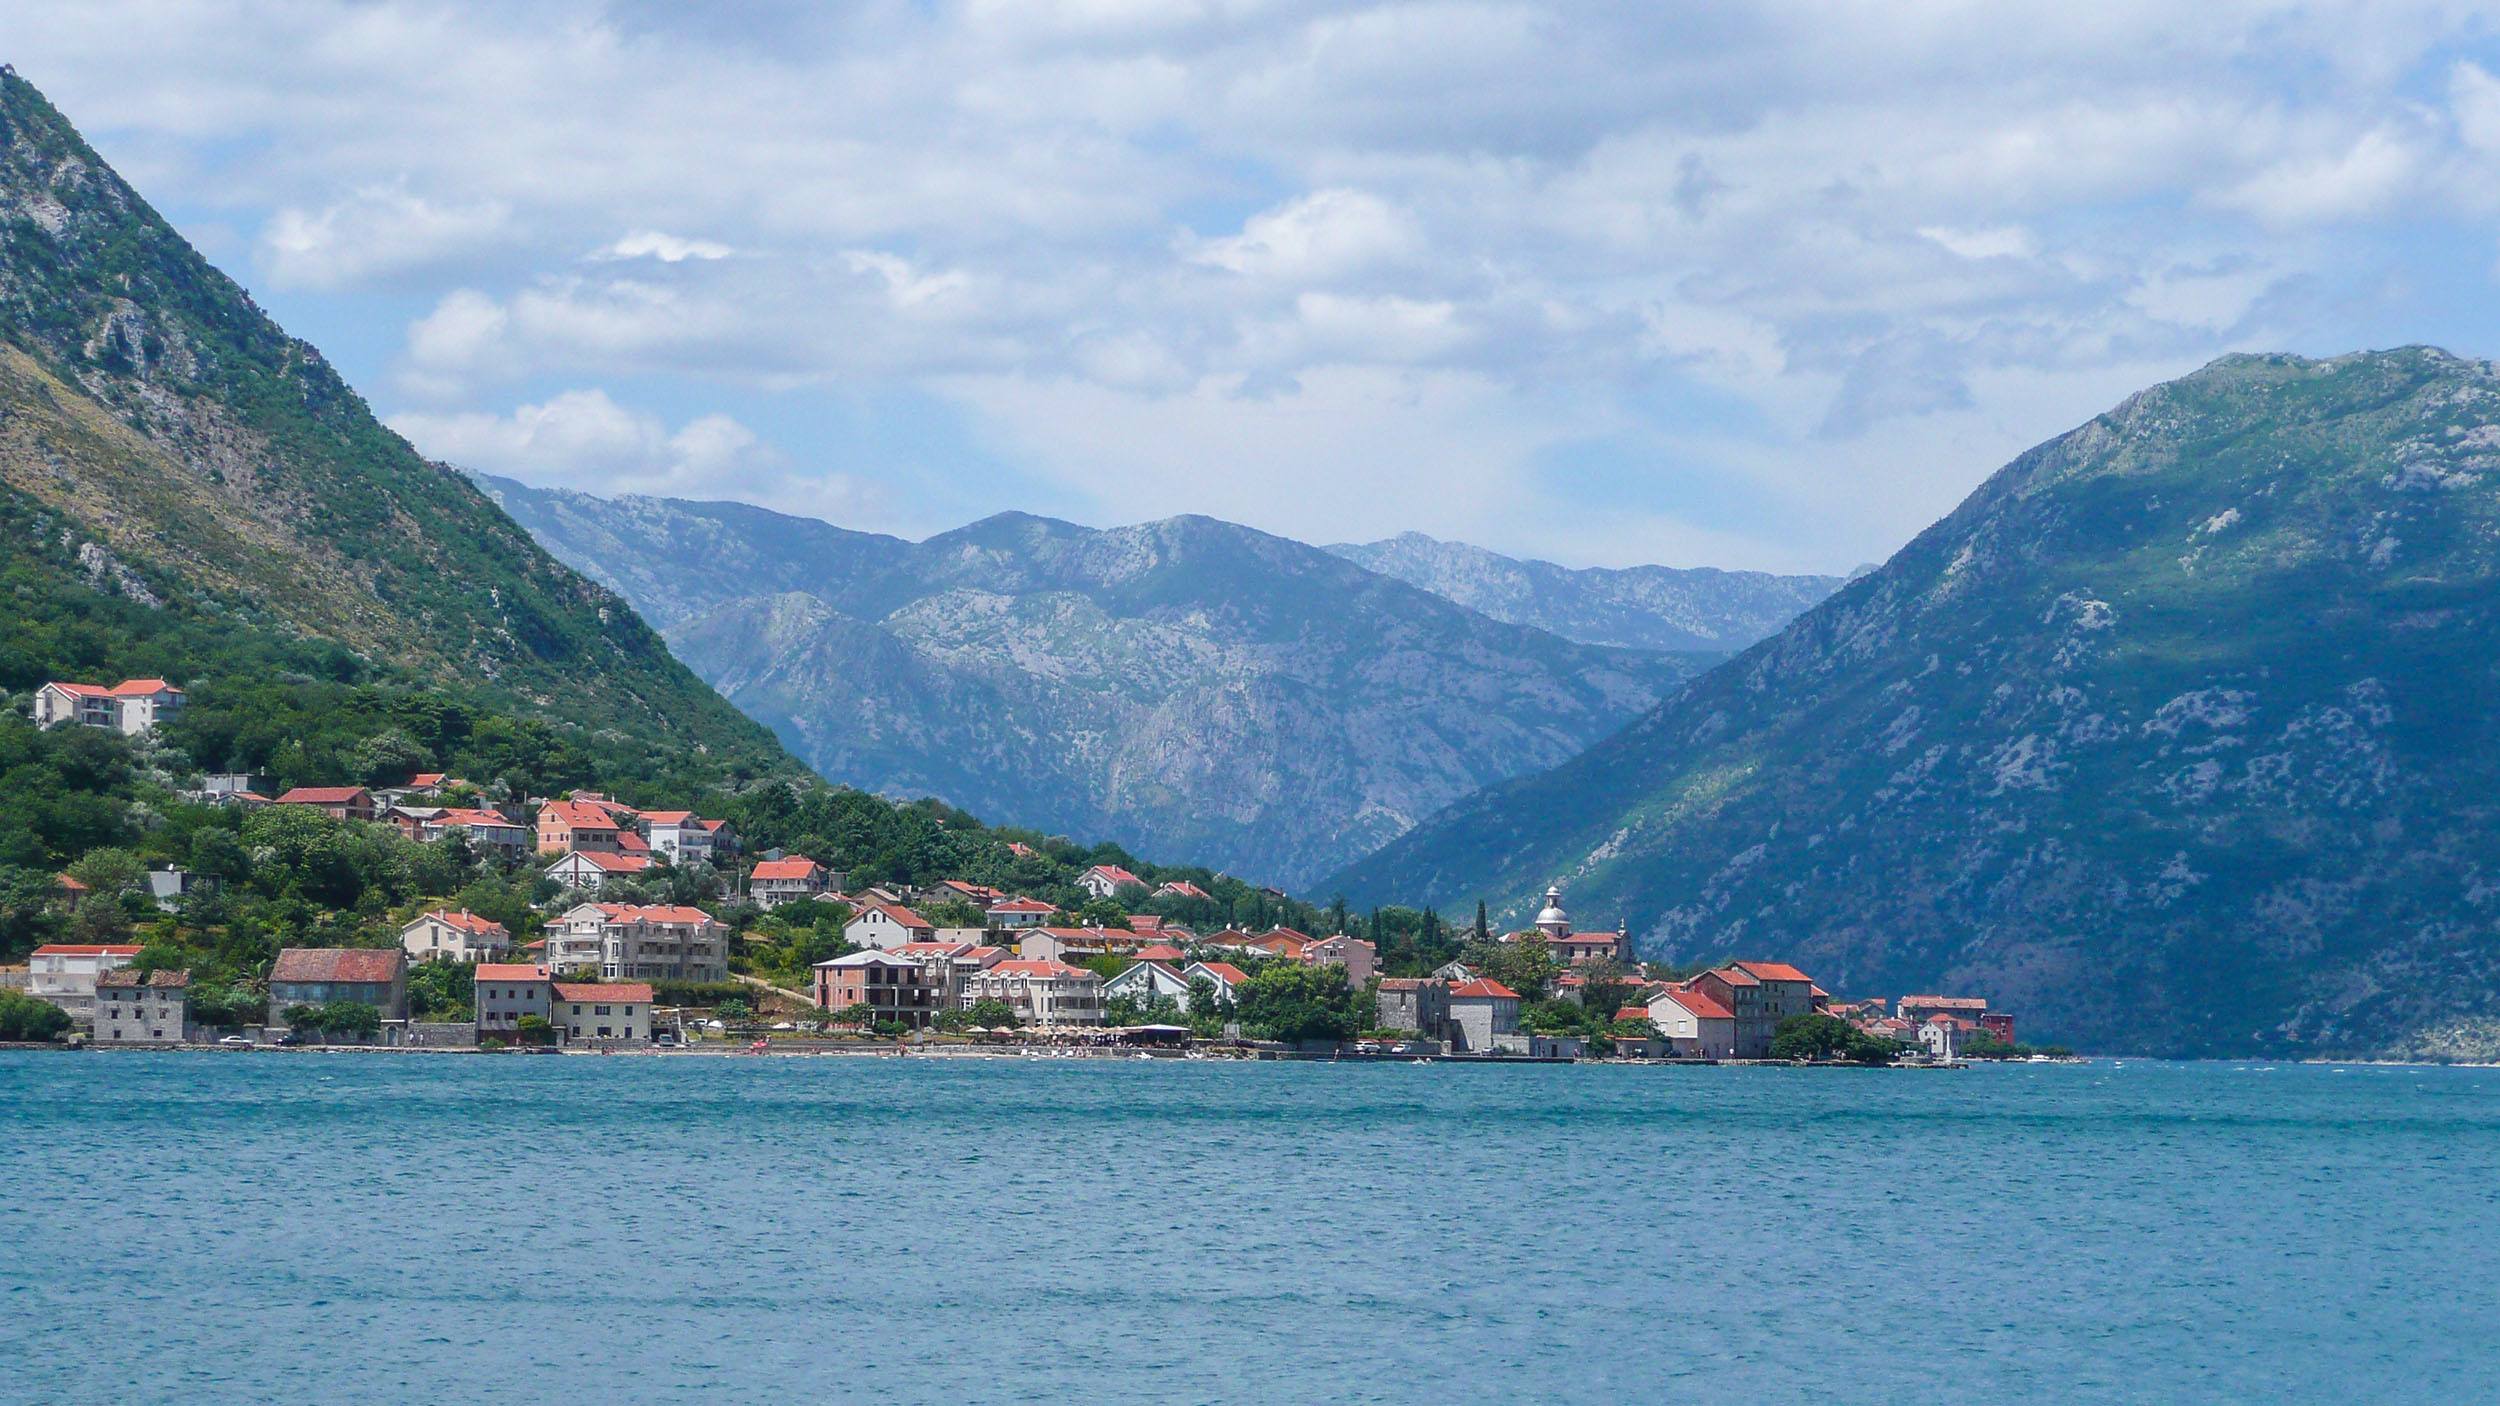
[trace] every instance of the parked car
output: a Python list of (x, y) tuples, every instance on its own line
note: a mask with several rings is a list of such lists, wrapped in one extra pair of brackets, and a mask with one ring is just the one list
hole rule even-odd
[(254, 1043), (250, 1038), (239, 1035), (228, 1035), (218, 1040), (217, 1044), (222, 1047), (235, 1048), (250, 1048)]
[(279, 1038), (275, 1043), (280, 1046), (289, 1047), (299, 1046), (306, 1043), (306, 1037), (298, 1032), (290, 1031), (285, 1035)]

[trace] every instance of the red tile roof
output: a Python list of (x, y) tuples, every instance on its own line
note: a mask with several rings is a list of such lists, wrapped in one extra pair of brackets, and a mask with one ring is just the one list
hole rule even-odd
[(642, 818), (648, 824), (655, 826), (681, 826), (693, 820), (695, 815), (690, 811), (678, 810), (644, 812)]
[(1235, 965), (1225, 962), (1202, 962), (1191, 970), (1202, 968), (1217, 975), (1227, 982), (1237, 984), (1249, 980), (1247, 973)]
[(270, 982), (388, 984), (404, 972), (404, 954), (397, 947), (385, 949), (335, 949), (287, 948), (281, 950), (269, 976)]
[(1479, 978), (1453, 987), (1451, 992), (1452, 998), (1497, 998), (1520, 999), (1517, 992), (1500, 983), (1487, 978)]
[(436, 826), (467, 827), (484, 827), (518, 829), (523, 828), (498, 812), (470, 808), (472, 809), (448, 809), (433, 817), (430, 823)]
[(65, 872), (56, 876), (56, 887), (66, 891), (77, 892), (90, 891), (88, 886)]
[(33, 955), (44, 956), (98, 956), (102, 955), (135, 956), (142, 948), (137, 944), (45, 944), (34, 949)]
[(101, 685), (66, 682), (52, 682), (45, 686), (76, 697), (110, 697), (113, 691)]
[(363, 787), (355, 786), (339, 787), (294, 787), (276, 798), (276, 804), (333, 805), (350, 803), (367, 795)]
[(1064, 962), (1051, 959), (1001, 961), (987, 969), (990, 974), (1020, 975), (1032, 977), (1062, 977), (1094, 975), (1090, 972)]
[(596, 906), (613, 921), (639, 921), (661, 924), (699, 924), (717, 921), (709, 913), (696, 907), (681, 905), (638, 905), (601, 903)]
[(1698, 991), (1672, 988), (1660, 994), (1699, 1018), (1733, 1020), (1733, 1014), (1729, 1009), (1707, 995)]
[(618, 828), (618, 822), (608, 810), (590, 803), (557, 799), (542, 806), (537, 820), (541, 827), (554, 825), (577, 830), (613, 830)]
[(546, 972), (536, 965), (523, 963), (479, 963), (475, 969), (473, 981), (528, 982), (545, 979)]
[(898, 904), (871, 902), (862, 905), (858, 915), (863, 917), (870, 913), (881, 913), (910, 930), (935, 930), (935, 925), (912, 909)]
[(1183, 960), (1186, 954), (1180, 949), (1167, 944), (1156, 944), (1140, 950), (1136, 955), (1138, 960), (1148, 962), (1165, 962)]
[(821, 866), (811, 859), (799, 856), (793, 856), (778, 860), (766, 860), (758, 862), (751, 871), (750, 880), (791, 881), (805, 881), (817, 878), (821, 872)]
[(1089, 875), (1100, 875), (1110, 880), (1116, 885), (1138, 884), (1143, 887), (1144, 881), (1130, 871), (1115, 865), (1096, 865), (1085, 872)]
[(509, 936), (508, 931), (503, 925), (468, 911), (433, 910), (422, 914), (420, 920), (433, 919), (459, 930), (483, 936)]
[(570, 983), (561, 982), (553, 984), (555, 998), (569, 1002), (651, 1003), (654, 989), (647, 983)]
[(446, 773), (418, 773), (412, 776), (409, 785), (418, 788), (425, 788), (439, 786), (446, 780)]
[(1813, 980), (1809, 976), (1794, 966), (1780, 963), (1752, 962), (1741, 962), (1736, 965), (1762, 981), (1797, 982), (1811, 985)]
[(991, 903), (986, 910), (987, 913), (1030, 913), (1049, 914), (1057, 911), (1054, 905), (1040, 900), (1020, 897)]
[(1208, 893), (1191, 882), (1184, 880), (1168, 881), (1158, 889), (1157, 893), (1192, 899), (1207, 899), (1211, 897)]
[(1628, 1021), (1647, 1020), (1651, 1017), (1648, 1008), (1641, 1005), (1627, 1005), (1619, 1008), (1614, 1018), (1617, 1021)]
[(1752, 986), (1759, 985), (1760, 981), (1740, 966), (1730, 966), (1712, 970), (1705, 974), (1721, 980), (1732, 986)]
[(974, 950), (972, 944), (925, 941), (914, 941), (901, 944), (886, 950), (895, 954), (915, 957), (956, 956), (964, 955)]
[(110, 690), (113, 696), (137, 696), (160, 692), (182, 692), (167, 681), (159, 678), (125, 680)]

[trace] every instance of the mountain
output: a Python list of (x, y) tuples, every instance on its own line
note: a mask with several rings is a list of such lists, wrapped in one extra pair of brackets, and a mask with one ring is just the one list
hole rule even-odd
[(1423, 899), (1463, 913), (1481, 896), (1514, 913), (1555, 880), (1585, 919), (1625, 918), (1660, 957), (1773, 956), (1803, 964), (1836, 994), (1971, 990), (2021, 1014), (2025, 1034), (2108, 1050), (2265, 1055), (2384, 1049), (2447, 1026), (2500, 1016), (2500, 592), (2500, 380), (2490, 365), (2419, 348), (2325, 360), (2239, 355), (2145, 393), (2013, 462), (1889, 562), (1572, 762), (1474, 796), (1339, 876), (1358, 902)]
[(1698, 670), (1690, 658), (1580, 644), (1485, 616), (1302, 544), (1199, 516), (1104, 531), (1009, 513), (916, 544), (737, 505), (583, 495), (485, 479), (489, 492), (561, 557), (623, 592), (659, 624), (683, 658), (826, 775), (890, 794), (936, 794), (997, 820), (1182, 854), (1268, 882), (1299, 885), (1334, 869), (1479, 786), (1561, 761), (1634, 716)]
[(316, 349), (287, 335), (148, 206), (25, 79), (0, 71), (0, 519), (10, 524), (0, 554), (19, 606), (0, 630), (0, 685), (21, 689), (63, 672), (164, 673), (187, 683), (311, 676), (464, 689), (622, 755), (699, 754), (741, 774), (804, 774), (768, 733), (737, 713), (676, 660), (622, 599), (557, 562), (460, 474), (426, 461), (379, 423)]
[(1847, 578), (1646, 566), (1623, 569), (1573, 569), (1538, 560), (1518, 560), (1478, 547), (1410, 532), (1372, 543), (1331, 545), (1330, 552), (1498, 619), (1587, 643), (1665, 651), (1734, 651), (1770, 635), (1839, 588)]

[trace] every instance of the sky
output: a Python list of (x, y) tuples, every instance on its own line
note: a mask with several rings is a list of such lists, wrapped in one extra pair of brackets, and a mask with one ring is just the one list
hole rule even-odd
[(1566, 563), (1837, 571), (1884, 558), (2019, 451), (2231, 350), (2335, 353), (2426, 341), (2470, 356), (2500, 354), (2500, 39), (2489, 6), (2448, 3), (2152, 3), (1309, 4), (1294, 0), (960, 0), (699, 7), (670, 3), (80, 2), (0, 17), (0, 48), (154, 204), (429, 456), (546, 485), (746, 501), (915, 538), (1009, 508), (1108, 526), (1197, 511), (1320, 543), (1421, 531)]

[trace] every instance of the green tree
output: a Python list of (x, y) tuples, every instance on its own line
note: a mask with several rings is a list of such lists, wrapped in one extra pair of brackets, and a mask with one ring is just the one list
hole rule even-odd
[(1346, 986), (1341, 969), (1272, 961), (1239, 986), (1238, 1015), (1245, 1028), (1266, 1038), (1290, 1042), (1348, 1039), (1361, 1027), (1354, 1010), (1353, 992)]
[(10, 989), (0, 988), (0, 1041), (23, 1042), (41, 1042), (55, 1040), (72, 1026), (71, 1017), (60, 1008), (50, 1003)]
[(1489, 940), (1470, 943), (1461, 956), (1469, 968), (1518, 992), (1524, 1001), (1544, 1000), (1563, 970), (1546, 941), (1536, 936), (1526, 936), (1514, 941)]
[(412, 1014), (418, 1020), (455, 1021), (473, 1018), (475, 1011), (474, 985), (475, 967), (469, 962), (431, 961), (417, 964), (410, 973), (406, 987)]
[(327, 1003), (320, 1009), (320, 1028), (327, 1033), (345, 1035), (368, 1040), (378, 1035), (381, 1027), (381, 1017), (378, 1009), (362, 1002), (342, 1000)]
[(984, 1028), (1014, 1027), (1019, 1023), (1013, 1008), (1003, 1001), (995, 998), (984, 998), (971, 1004), (967, 1010), (972, 1025)]

